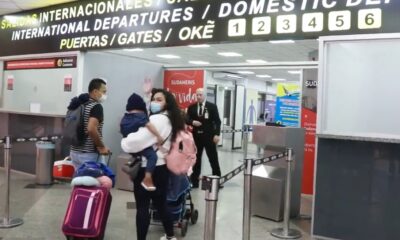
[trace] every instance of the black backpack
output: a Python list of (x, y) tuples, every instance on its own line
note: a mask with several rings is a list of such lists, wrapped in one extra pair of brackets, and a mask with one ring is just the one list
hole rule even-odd
[(64, 121), (63, 131), (63, 135), (62, 144), (64, 145), (68, 145), (79, 146), (83, 145), (86, 137), (85, 135), (86, 135), (84, 131), (84, 113), (86, 104), (81, 104), (80, 106), (73, 110), (68, 110)]

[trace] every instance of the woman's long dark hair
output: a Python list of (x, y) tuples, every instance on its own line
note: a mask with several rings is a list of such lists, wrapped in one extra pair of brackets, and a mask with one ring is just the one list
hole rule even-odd
[(154, 95), (158, 93), (162, 93), (164, 95), (166, 102), (165, 110), (168, 112), (168, 116), (170, 120), (172, 128), (172, 141), (174, 141), (177, 135), (177, 134), (180, 130), (184, 130), (185, 126), (185, 121), (180, 108), (179, 107), (173, 94), (163, 89), (153, 89), (152, 91), (152, 95), (151, 99), (153, 102), (154, 98)]

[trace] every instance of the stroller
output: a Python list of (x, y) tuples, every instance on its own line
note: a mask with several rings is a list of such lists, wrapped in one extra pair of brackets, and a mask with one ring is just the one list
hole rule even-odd
[[(170, 175), (169, 186), (167, 196), (167, 209), (170, 213), (174, 222), (174, 226), (181, 229), (181, 236), (184, 237), (187, 232), (189, 221), (189, 219), (192, 224), (196, 224), (198, 217), (198, 210), (194, 208), (194, 206), (190, 192), (190, 184), (189, 180), (187, 176)], [(151, 224), (160, 225), (161, 221), (156, 209), (152, 204), (150, 207)]]

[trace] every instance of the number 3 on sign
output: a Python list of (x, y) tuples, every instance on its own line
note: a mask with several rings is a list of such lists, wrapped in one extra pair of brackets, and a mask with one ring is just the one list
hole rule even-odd
[(351, 12), (349, 11), (335, 11), (329, 13), (329, 22), (328, 26), (330, 31), (338, 31), (349, 30), (351, 26)]
[(296, 15), (283, 15), (277, 17), (277, 33), (292, 33), (296, 32), (297, 26), (297, 20)]
[(358, 15), (358, 28), (361, 29), (369, 29), (380, 28), (382, 24), (382, 10), (380, 9), (368, 9), (364, 10), (359, 10)]

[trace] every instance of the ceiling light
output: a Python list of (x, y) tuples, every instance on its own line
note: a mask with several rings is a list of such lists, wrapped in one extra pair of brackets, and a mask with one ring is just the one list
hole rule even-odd
[(273, 78), (270, 80), (275, 81), (286, 81), (286, 79), (280, 78)]
[(168, 54), (158, 54), (160, 55), (155, 55), (160, 58), (171, 59), (178, 59), (182, 57), (174, 55)]
[(207, 48), (211, 46), (207, 44), (200, 44), (198, 45), (188, 45), (188, 47), (195, 48)]
[(288, 73), (293, 74), (301, 74), (301, 70), (296, 70), (292, 71), (288, 71)]
[(267, 63), (267, 61), (260, 59), (256, 59), (252, 60), (246, 60), (247, 63), (254, 64), (263, 64)]
[(133, 48), (131, 49), (124, 49), (124, 51), (137, 52), (144, 51), (144, 49), (140, 48)]
[(225, 57), (238, 57), (242, 56), (242, 54), (234, 52), (220, 52), (217, 54)]
[(242, 79), (242, 77), (237, 75), (231, 74), (227, 74), (228, 77), (239, 79)]
[(271, 78), (271, 76), (269, 75), (263, 74), (265, 75), (256, 75), (256, 77), (261, 78)]
[(254, 72), (248, 71), (239, 71), (236, 73), (248, 75), (255, 74)]
[(269, 43), (274, 44), (284, 44), (295, 43), (295, 41), (293, 40), (278, 40), (274, 41), (269, 41)]
[(190, 64), (203, 65), (207, 65), (211, 63), (204, 61), (203, 61), (189, 61)]

